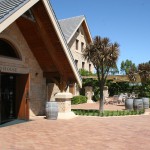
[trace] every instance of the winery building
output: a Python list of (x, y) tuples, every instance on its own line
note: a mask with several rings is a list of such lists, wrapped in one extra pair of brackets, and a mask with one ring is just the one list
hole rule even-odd
[(14, 119), (23, 119), (28, 120), (31, 116), (40, 115), (44, 115), (45, 111), (45, 104), (49, 99), (50, 92), (49, 84), (55, 83), (59, 88), (62, 93), (66, 93), (65, 92), (68, 86), (73, 84), (77, 82), (82, 87), (82, 82), (76, 66), (71, 52), (66, 41), (53, 10), (49, 0), (0, 0), (0, 124)]

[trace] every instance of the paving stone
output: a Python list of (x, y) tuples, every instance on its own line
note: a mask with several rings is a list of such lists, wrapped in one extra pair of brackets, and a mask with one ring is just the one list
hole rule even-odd
[[(80, 116), (76, 118), (68, 120), (47, 120), (43, 117), (35, 117), (31, 118), (31, 121), (17, 124), (3, 127), (0, 128), (0, 150), (49, 150), (47, 149), (54, 150), (92, 150), (90, 149), (98, 150), (102, 149), (107, 150), (132, 150), (134, 149), (139, 150), (143, 149), (148, 150), (150, 149), (150, 141), (149, 143), (150, 131), (149, 125), (150, 119), (150, 115), (142, 115), (140, 116), (133, 116), (113, 117), (109, 117), (99, 118), (101, 117)], [(87, 109), (98, 109), (98, 102), (93, 104), (85, 104), (73, 106), (71, 107), (75, 107)], [(120, 110), (124, 109), (124, 106), (110, 105), (105, 105), (105, 109), (114, 110)]]
[(139, 150), (143, 149), (144, 150), (150, 150), (150, 141), (149, 143), (150, 131), (149, 125), (150, 119), (150, 115), (142, 115), (140, 116), (114, 117), (105, 118), (95, 117), (89, 117), (81, 116), (73, 119), (67, 120), (47, 120), (42, 117), (40, 118), (36, 118), (29, 122), (3, 127), (0, 128), (0, 150), (49, 150), (47, 149), (54, 150), (92, 150), (90, 149), (98, 150), (102, 149), (107, 150), (132, 150), (134, 149)]

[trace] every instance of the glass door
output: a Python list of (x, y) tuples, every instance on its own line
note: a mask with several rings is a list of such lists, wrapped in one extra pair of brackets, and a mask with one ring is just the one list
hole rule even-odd
[(15, 90), (16, 86), (16, 76), (12, 74), (1, 73), (1, 101), (0, 112), (1, 110), (1, 123), (7, 122), (12, 120), (16, 118), (15, 105), (15, 101), (16, 97), (15, 99), (16, 88)]
[(1, 123), (1, 70), (0, 72), (0, 125)]

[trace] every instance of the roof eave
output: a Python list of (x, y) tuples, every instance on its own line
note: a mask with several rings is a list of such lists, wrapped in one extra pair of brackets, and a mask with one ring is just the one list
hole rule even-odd
[(86, 19), (84, 19), (85, 24), (88, 32), (89, 39), (89, 43), (93, 42), (93, 41), (90, 30), (87, 23)]
[(48, 0), (42, 0), (45, 7), (48, 13), (49, 17), (50, 17), (54, 27), (55, 27), (56, 32), (59, 38), (59, 40), (60, 40), (64, 51), (67, 57), (72, 69), (78, 83), (81, 88), (82, 86), (82, 80), (77, 68), (74, 62), (74, 60), (71, 52), (69, 48), (68, 47), (67, 43), (60, 27), (55, 15), (51, 5)]
[(79, 24), (74, 31), (70, 37), (67, 41), (67, 43), (69, 43), (75, 34), (77, 30), (82, 24), (84, 21), (88, 32), (89, 39), (89, 43), (91, 43), (93, 41), (91, 35), (87, 22), (85, 16), (84, 17), (80, 22)]
[(69, 39), (68, 38), (67, 43), (69, 43), (73, 37), (77, 30), (81, 25), (84, 19), (84, 17), (80, 22), (79, 24), (71, 35)]
[(6, 19), (1, 23), (0, 24), (0, 33), (4, 30), (12, 23), (17, 19), (29, 9), (40, 0), (31, 0), (25, 4), (15, 12)]

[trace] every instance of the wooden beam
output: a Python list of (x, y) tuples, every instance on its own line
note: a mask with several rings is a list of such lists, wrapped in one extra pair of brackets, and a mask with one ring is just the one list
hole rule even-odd
[[(43, 39), (42, 39), (40, 34), (36, 26), (35, 22), (31, 21), (30, 20), (25, 18), (26, 17), (20, 17), (16, 22), (20, 30), (27, 42), (32, 52), (36, 58), (40, 66), (44, 72), (52, 72), (50, 71), (54, 72), (58, 70), (57, 69), (47, 49), (44, 44)], [(35, 36), (32, 36), (33, 35)]]
[[(63, 59), (62, 58), (61, 53), (59, 52), (60, 54), (58, 54), (58, 49), (60, 52), (61, 47), (58, 47), (58, 46), (60, 43), (58, 38), (57, 36), (57, 39), (54, 39), (58, 42), (57, 43), (56, 45), (53, 45), (52, 40), (52, 38), (56, 38), (54, 35), (53, 36), (54, 37), (50, 37), (52, 36), (51, 34), (56, 34), (54, 30), (56, 29), (52, 28), (51, 21), (50, 23), (50, 18), (48, 17), (46, 12), (44, 13), (45, 10), (41, 1), (38, 3), (33, 7), (32, 6), (32, 11), (36, 21), (37, 26), (42, 38), (45, 45), (53, 61), (56, 66), (56, 67), (59, 72), (60, 76), (66, 80), (65, 77), (66, 79), (67, 74), (65, 74), (65, 70), (63, 70), (67, 68), (62, 67), (62, 63), (64, 63), (59, 61)], [(65, 57), (64, 59), (66, 59)]]
[(43, 76), (48, 79), (53, 78), (59, 78), (60, 76), (59, 72), (43, 72)]

